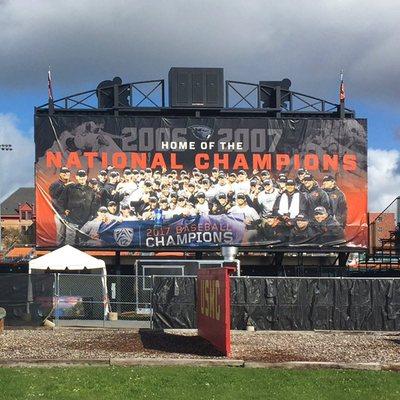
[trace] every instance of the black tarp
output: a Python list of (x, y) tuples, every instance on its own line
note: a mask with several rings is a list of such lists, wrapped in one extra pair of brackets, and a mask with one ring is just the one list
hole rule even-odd
[(159, 277), (155, 277), (154, 282), (152, 300), (153, 315), (156, 317), (153, 320), (155, 330), (169, 327), (178, 328), (191, 328), (196, 326), (196, 307), (195, 302), (196, 282), (196, 278), (192, 277), (174, 277), (165, 279)]
[[(249, 323), (259, 330), (371, 330), (394, 331), (400, 329), (400, 279), (393, 278), (389, 279), (371, 278), (367, 279), (353, 278), (231, 278), (231, 329), (245, 329)], [(153, 295), (153, 325), (155, 329), (172, 328), (196, 328), (196, 291), (195, 278), (156, 277)]]
[(0, 307), (3, 307), (7, 313), (5, 320), (5, 324), (9, 326), (28, 325), (40, 325), (46, 316), (51, 312), (53, 305), (53, 294), (54, 274), (1, 274), (0, 283)]

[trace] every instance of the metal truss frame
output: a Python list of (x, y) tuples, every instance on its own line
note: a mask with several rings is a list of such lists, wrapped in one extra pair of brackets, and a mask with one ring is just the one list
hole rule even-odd
[[(255, 110), (263, 109), (267, 111), (275, 111), (282, 114), (304, 113), (321, 114), (330, 114), (337, 113), (341, 105), (324, 99), (302, 93), (284, 89), (280, 87), (269, 86), (265, 84), (257, 84), (249, 82), (227, 80), (225, 83), (225, 107), (229, 109), (243, 108), (238, 106), (246, 102), (248, 108)], [(276, 103), (274, 108), (262, 108), (261, 103), (262, 94), (271, 95), (275, 95)], [(347, 115), (354, 116), (354, 111), (345, 107), (344, 111)], [(232, 94), (236, 95), (235, 103), (231, 102)], [(250, 96), (255, 94), (255, 98), (250, 98)]]
[[(225, 108), (216, 110), (214, 112), (258, 113), (276, 117), (313, 116), (317, 115), (326, 117), (340, 115), (341, 118), (355, 118), (355, 112), (345, 107), (341, 104), (337, 104), (327, 100), (306, 94), (264, 84), (230, 80), (225, 80)], [(67, 96), (36, 107), (39, 112), (49, 109), (49, 112), (58, 111), (71, 111), (85, 110), (89, 111), (122, 110), (126, 111), (133, 110), (166, 110), (165, 91), (165, 79), (140, 81), (105, 87), (86, 91)], [(97, 98), (100, 94), (113, 100), (113, 108), (99, 108)], [(269, 108), (262, 107), (262, 97), (264, 94), (275, 97), (275, 107)], [(123, 104), (119, 101), (120, 95), (126, 93), (129, 105)], [(193, 108), (204, 114), (204, 110), (195, 107)]]
[[(71, 110), (75, 109), (100, 110), (98, 107), (92, 104), (97, 102), (97, 96), (101, 94), (107, 97), (112, 97), (114, 100), (113, 109), (126, 108), (126, 105), (120, 103), (119, 98), (121, 94), (128, 93), (129, 107), (135, 108), (142, 107), (149, 107), (143, 105), (146, 101), (149, 102), (151, 107), (157, 108), (161, 108), (165, 107), (165, 83), (163, 79), (156, 80), (140, 81), (104, 87), (74, 94), (55, 100), (51, 103), (46, 103), (37, 107), (38, 110), (52, 107), (56, 110)], [(140, 98), (135, 102), (135, 93), (139, 94)], [(158, 92), (158, 100), (152, 97)], [(113, 90), (113, 95), (111, 96), (110, 88)]]

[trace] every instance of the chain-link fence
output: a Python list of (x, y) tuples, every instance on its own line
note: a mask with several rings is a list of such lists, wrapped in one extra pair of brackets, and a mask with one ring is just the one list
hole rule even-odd
[(151, 327), (152, 300), (154, 277), (160, 275), (185, 277), (196, 275), (199, 268), (220, 267), (225, 263), (221, 260), (137, 260), (135, 267), (135, 275), (100, 275), (84, 273), (57, 273), (17, 274), (3, 275), (0, 284), (0, 306), (7, 309), (6, 325), (39, 326), (47, 319), (52, 320), (58, 326), (117, 327), (124, 328)]
[(61, 326), (98, 326), (133, 327), (150, 327), (151, 301), (151, 287), (147, 288), (145, 277), (132, 275), (110, 275), (106, 276), (98, 275), (70, 274), (58, 274), (56, 278), (55, 293), (55, 303), (54, 316), (56, 325)]
[(42, 274), (2, 274), (0, 281), (0, 307), (5, 308), (7, 314), (5, 321), (6, 326), (40, 326), (47, 319), (52, 320), (58, 326), (83, 326), (96, 327), (109, 326), (125, 328), (134, 327), (150, 327), (152, 283), (151, 277), (128, 275), (106, 275), (64, 273), (60, 274), (46, 273)]
[(55, 278), (53, 274), (35, 274), (31, 275), (27, 274), (14, 273), (12, 274), (0, 274), (0, 307), (6, 309), (5, 326), (39, 326), (47, 316), (51, 314), (53, 310), (53, 299)]

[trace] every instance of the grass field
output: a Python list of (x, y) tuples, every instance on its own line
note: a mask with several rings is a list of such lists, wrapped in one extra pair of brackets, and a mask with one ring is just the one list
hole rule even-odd
[(197, 368), (189, 367), (70, 367), (68, 368), (0, 368), (0, 399), (12, 400), (17, 399), (87, 399), (91, 400), (116, 399), (205, 399), (209, 400), (214, 399), (316, 399), (320, 400), (329, 399), (366, 399), (400, 399), (400, 374), (395, 372), (325, 370), (309, 371), (254, 369), (219, 367)]

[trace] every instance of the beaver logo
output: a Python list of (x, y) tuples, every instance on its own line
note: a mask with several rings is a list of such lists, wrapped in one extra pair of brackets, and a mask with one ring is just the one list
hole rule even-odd
[(206, 141), (209, 140), (213, 133), (213, 129), (207, 126), (203, 125), (195, 125), (188, 127), (188, 128), (193, 135), (198, 139), (202, 141)]

